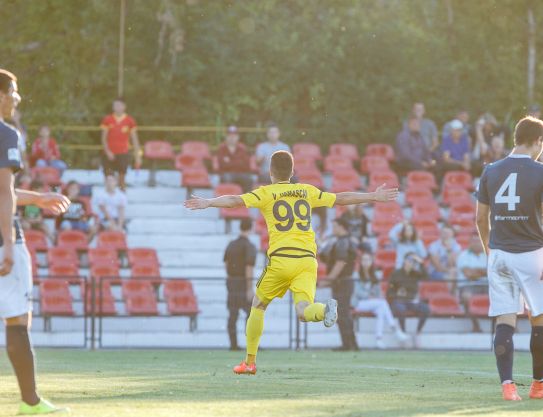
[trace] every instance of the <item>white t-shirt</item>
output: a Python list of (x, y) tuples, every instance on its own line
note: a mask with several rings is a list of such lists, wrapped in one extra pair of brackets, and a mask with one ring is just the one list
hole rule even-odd
[[(462, 271), (466, 268), (475, 269), (486, 269), (487, 265), (487, 257), (483, 250), (479, 255), (467, 249), (461, 252), (457, 260), (458, 277), (458, 281), (463, 282), (467, 282), (468, 280), (464, 275)], [(471, 281), (471, 283), (478, 282), (476, 281)], [(483, 280), (486, 278), (480, 278)]]
[[(111, 218), (116, 219), (119, 217), (119, 207), (127, 207), (127, 198), (124, 192), (123, 192), (118, 189), (117, 188), (113, 194), (109, 193), (105, 190), (97, 195), (94, 200), (97, 207), (101, 206), (103, 205)], [(98, 210), (99, 216), (101, 220), (106, 220), (102, 210)]]

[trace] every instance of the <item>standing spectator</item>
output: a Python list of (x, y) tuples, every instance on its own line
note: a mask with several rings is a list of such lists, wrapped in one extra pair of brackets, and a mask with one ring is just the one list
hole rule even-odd
[(450, 125), (451, 129), (450, 135), (444, 137), (441, 149), (442, 162), (440, 167), (443, 173), (452, 170), (464, 170), (469, 171), (471, 167), (470, 146), (469, 136), (463, 131), (463, 125), (461, 121), (457, 120), (453, 120)]
[(250, 156), (243, 144), (239, 143), (239, 134), (236, 126), (229, 126), (225, 140), (220, 146), (217, 153), (219, 173), (221, 174), (221, 182), (226, 183), (236, 183), (240, 185), (244, 192), (249, 192), (252, 188), (253, 183), (250, 171)]
[(367, 240), (368, 236), (368, 228), (369, 220), (364, 211), (362, 204), (358, 205), (353, 205), (347, 206), (345, 211), (340, 217), (348, 226), (349, 235), (358, 242), (360, 248), (367, 252), (371, 252), (371, 248), (369, 245)]
[[(43, 232), (52, 243), (54, 243), (55, 237), (53, 233), (45, 222), (42, 213), (42, 209), (35, 205), (25, 205), (21, 210), (20, 214), (21, 218), (21, 224), (24, 230), (38, 230)], [(30, 186), (30, 190), (36, 192), (44, 192), (44, 185), (41, 181), (33, 180)]]
[(473, 148), (473, 155), (475, 159), (478, 159), (487, 152), (493, 137), (498, 136), (502, 136), (505, 144), (508, 136), (509, 130), (506, 126), (501, 126), (490, 112), (485, 113), (479, 118), (474, 127), (474, 132), (471, 136), (475, 138), (475, 142)]
[(89, 240), (90, 242), (97, 231), (97, 225), (93, 223), (92, 213), (88, 213), (87, 206), (80, 196), (80, 185), (75, 181), (71, 181), (67, 183), (65, 194), (71, 202), (66, 212), (57, 218), (58, 224), (62, 230), (78, 230), (88, 234)]
[(101, 138), (104, 154), (103, 163), (104, 173), (106, 177), (116, 172), (119, 177), (119, 185), (123, 192), (126, 188), (125, 176), (131, 161), (129, 150), (129, 143), (131, 139), (135, 158), (135, 167), (141, 166), (141, 158), (140, 147), (138, 138), (136, 121), (130, 116), (126, 114), (126, 105), (123, 99), (118, 98), (113, 103), (113, 113), (104, 117), (101, 124), (102, 132)]
[(468, 110), (460, 109), (456, 114), (456, 118), (448, 122), (443, 126), (442, 133), (442, 137), (449, 136), (452, 130), (451, 123), (455, 120), (459, 120), (463, 125), (463, 133), (469, 136), (471, 127), (469, 124), (469, 120), (470, 116)]
[(118, 188), (116, 178), (112, 175), (107, 175), (105, 183), (105, 190), (94, 198), (94, 203), (99, 209), (100, 224), (103, 229), (115, 231), (124, 231), (125, 225), (125, 212), (127, 204), (127, 199), (125, 193)]
[(342, 346), (337, 350), (358, 350), (358, 347), (354, 332), (354, 325), (350, 309), (350, 303), (353, 292), (354, 285), (352, 277), (354, 270), (355, 262), (357, 254), (356, 250), (356, 246), (349, 233), (349, 227), (348, 223), (340, 218), (333, 220), (333, 234), (337, 240), (330, 249), (327, 260), (328, 281), (329, 279), (332, 289), (332, 296), (338, 301), (338, 325), (342, 342)]
[(246, 313), (246, 318), (249, 317), (253, 295), (252, 287), (253, 271), (256, 259), (257, 249), (249, 240), (249, 235), (252, 228), (252, 223), (251, 219), (242, 219), (240, 227), (241, 233), (237, 239), (229, 243), (224, 254), (224, 260), (227, 273), (227, 307), (229, 311), (228, 326), (228, 331), (230, 342), (230, 350), (239, 350), (237, 339), (237, 322), (240, 308)]
[(392, 309), (399, 320), (401, 330), (405, 333), (405, 316), (413, 314), (420, 318), (419, 320), (416, 332), (415, 342), (417, 341), (417, 337), (421, 332), (430, 313), (428, 304), (418, 299), (418, 292), (419, 282), (426, 278), (420, 259), (414, 254), (411, 253), (406, 255), (403, 262), (402, 268), (394, 271), (390, 277), (388, 293), (387, 294), (391, 304)]
[[(421, 102), (417, 102), (413, 104), (411, 115), (418, 119), (420, 124), (420, 133), (425, 143), (427, 148), (432, 152), (436, 151), (439, 145), (437, 128), (434, 122), (428, 118), (424, 118), (425, 112), (425, 105)], [(408, 121), (406, 121), (403, 126), (404, 130), (407, 129)]]
[(51, 135), (50, 127), (46, 125), (42, 125), (39, 130), (39, 135), (35, 140), (32, 146), (31, 157), (31, 164), (40, 167), (50, 166), (56, 168), (61, 174), (66, 170), (67, 166), (65, 162), (61, 160), (61, 154), (56, 140)]
[(280, 140), (281, 133), (278, 127), (274, 122), (267, 125), (267, 141), (259, 144), (256, 150), (256, 161), (260, 168), (259, 182), (262, 184), (270, 184), (270, 168), (271, 156), (277, 151), (283, 150), (290, 152), (290, 146)]
[(433, 161), (430, 150), (427, 145), (421, 134), (421, 122), (419, 118), (412, 116), (408, 119), (407, 127), (403, 131), (399, 133), (396, 140), (397, 158), (397, 164), (399, 169), (403, 172), (407, 172), (413, 170), (429, 169), (435, 165), (435, 161)]
[(430, 256), (430, 261), (429, 274), (431, 279), (438, 280), (452, 280), (456, 278), (456, 261), (461, 249), (460, 245), (456, 242), (453, 229), (450, 226), (444, 225), (440, 232), (440, 239), (439, 239), (429, 245), (428, 251)]
[(496, 135), (491, 140), (490, 146), (487, 151), (485, 155), (483, 160), (484, 164), (488, 164), (500, 160), (508, 156), (509, 151), (505, 147), (503, 135)]
[[(487, 257), (484, 251), (479, 235), (475, 232), (471, 237), (469, 247), (460, 253), (457, 260), (457, 287), (459, 291), (460, 298), (467, 310), (468, 303), (472, 295), (481, 294), (486, 294), (488, 290), (487, 271)], [(473, 327), (473, 331), (478, 332), (482, 331), (476, 318), (472, 318)]]
[(394, 318), (387, 300), (383, 297), (380, 280), (376, 272), (372, 255), (368, 253), (364, 253), (361, 258), (361, 264), (359, 274), (360, 279), (355, 281), (355, 287), (352, 299), (352, 305), (357, 312), (369, 312), (374, 314), (376, 318), (375, 337), (376, 335), (376, 347), (383, 350), (386, 346), (383, 340), (383, 330), (386, 323), (394, 333), (399, 342), (405, 342), (408, 336), (402, 331)]
[(389, 237), (396, 251), (396, 260), (395, 269), (400, 269), (402, 266), (404, 258), (409, 253), (415, 253), (422, 262), (427, 258), (428, 254), (426, 249), (422, 240), (418, 238), (418, 234), (413, 224), (407, 221), (405, 221), (397, 224), (390, 230)]

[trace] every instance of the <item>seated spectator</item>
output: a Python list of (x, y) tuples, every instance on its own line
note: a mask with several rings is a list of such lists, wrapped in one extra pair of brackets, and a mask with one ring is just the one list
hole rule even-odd
[(468, 111), (462, 109), (457, 112), (455, 119), (448, 122), (443, 126), (442, 133), (442, 137), (449, 136), (452, 130), (451, 124), (454, 120), (458, 120), (462, 122), (463, 126), (463, 132), (469, 136), (471, 128), (469, 124), (469, 120), (470, 116)]
[(483, 160), (485, 165), (502, 159), (506, 157), (509, 153), (505, 146), (503, 135), (493, 136), (490, 145), (485, 155)]
[(96, 233), (97, 228), (91, 215), (87, 210), (85, 202), (80, 198), (80, 185), (75, 181), (70, 181), (66, 187), (65, 195), (68, 197), (71, 203), (66, 212), (57, 217), (57, 223), (62, 230), (78, 230), (88, 234), (89, 236), (89, 240), (90, 242)]
[(273, 153), (280, 150), (289, 151), (290, 153), (290, 147), (285, 143), (280, 141), (280, 137), (281, 133), (277, 125), (271, 122), (267, 127), (267, 141), (259, 144), (256, 150), (256, 161), (260, 167), (259, 180), (260, 184), (270, 184), (270, 164)]
[[(460, 298), (467, 310), (467, 306), (472, 295), (481, 294), (486, 294), (488, 290), (487, 271), (487, 257), (484, 251), (480, 238), (477, 233), (473, 233), (468, 248), (462, 251), (458, 257), (457, 262), (457, 287), (459, 291)], [(472, 318), (473, 326), (473, 331), (480, 332), (481, 330), (478, 322), (476, 318)]]
[(418, 236), (417, 232), (413, 224), (407, 221), (405, 221), (397, 224), (390, 230), (389, 237), (396, 251), (396, 263), (395, 268), (400, 269), (403, 263), (403, 261), (407, 253), (414, 253), (423, 262), (427, 258), (428, 254), (423, 242)]
[(217, 154), (219, 172), (221, 176), (221, 182), (226, 183), (235, 183), (240, 185), (245, 193), (251, 191), (253, 183), (250, 171), (250, 156), (243, 144), (239, 143), (239, 134), (236, 126), (229, 126), (225, 140), (219, 147)]
[(418, 290), (420, 281), (426, 279), (423, 266), (418, 257), (412, 253), (408, 253), (405, 257), (401, 269), (396, 269), (390, 276), (387, 298), (391, 301), (391, 307), (399, 321), (401, 329), (405, 333), (405, 316), (415, 314), (419, 319), (416, 335), (420, 334), (429, 315), (430, 311), (428, 304), (418, 299)]
[(469, 136), (463, 131), (463, 125), (461, 121), (457, 120), (453, 120), (451, 123), (451, 133), (443, 138), (443, 142), (441, 146), (441, 153), (442, 163), (440, 164), (440, 168), (443, 173), (452, 170), (464, 170), (469, 171), (471, 167), (470, 144)]
[[(421, 102), (414, 103), (412, 108), (411, 115), (419, 120), (420, 126), (420, 133), (425, 143), (427, 148), (432, 152), (436, 151), (439, 145), (437, 128), (434, 122), (430, 119), (424, 118), (425, 112), (425, 105)], [(405, 121), (403, 125), (403, 130), (407, 130), (409, 121)]]
[(388, 302), (382, 293), (381, 287), (380, 278), (375, 269), (372, 255), (368, 253), (364, 253), (361, 258), (359, 274), (359, 280), (355, 280), (355, 287), (351, 303), (354, 309), (359, 312), (368, 312), (373, 313), (376, 317), (376, 325), (375, 329), (376, 343), (376, 347), (383, 350), (386, 346), (383, 340), (383, 335), (385, 323), (394, 333), (399, 342), (405, 342), (408, 337), (400, 328), (393, 316)]
[(434, 166), (435, 162), (432, 158), (430, 150), (422, 136), (420, 130), (421, 122), (416, 116), (411, 116), (408, 121), (407, 128), (398, 134), (396, 141), (397, 157), (397, 166), (402, 172), (406, 172), (416, 170), (428, 169)]
[(368, 228), (369, 220), (363, 209), (363, 205), (350, 205), (346, 206), (346, 210), (340, 217), (348, 226), (349, 232), (352, 238), (356, 239), (359, 248), (366, 252), (371, 252), (371, 247), (368, 242)]
[(105, 186), (105, 190), (94, 198), (94, 203), (99, 209), (98, 213), (102, 230), (103, 229), (115, 231), (124, 231), (125, 225), (125, 211), (127, 204), (127, 196), (117, 186), (117, 180), (115, 176), (111, 175), (106, 177)]
[(50, 166), (56, 168), (62, 174), (67, 167), (66, 163), (62, 161), (59, 148), (55, 139), (51, 135), (50, 128), (46, 125), (42, 125), (39, 130), (39, 137), (34, 142), (32, 146), (32, 150), (30, 159), (33, 166), (41, 167)]
[[(21, 224), (24, 230), (38, 230), (43, 232), (52, 243), (54, 243), (55, 238), (54, 234), (44, 220), (42, 212), (42, 209), (34, 205), (26, 205), (20, 209)], [(35, 181), (31, 182), (30, 189), (31, 191), (40, 192), (44, 192), (44, 184), (40, 181)]]
[(495, 117), (491, 113), (487, 112), (480, 117), (474, 127), (472, 135), (475, 141), (473, 148), (473, 154), (476, 160), (486, 153), (493, 137), (498, 136), (502, 136), (505, 144), (510, 130), (505, 126), (499, 125)]
[(436, 280), (454, 280), (456, 277), (456, 261), (461, 249), (460, 245), (455, 241), (454, 231), (451, 227), (446, 225), (441, 228), (440, 237), (441, 238), (430, 244), (428, 250), (430, 259), (429, 272), (430, 278)]

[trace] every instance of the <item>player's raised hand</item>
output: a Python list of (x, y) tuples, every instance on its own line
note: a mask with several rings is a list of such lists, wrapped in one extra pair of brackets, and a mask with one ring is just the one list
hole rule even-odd
[(210, 202), (206, 199), (195, 195), (191, 195), (192, 198), (184, 202), (184, 207), (185, 207), (191, 210), (199, 210), (208, 208), (210, 206)]
[(384, 202), (388, 201), (392, 201), (397, 199), (399, 194), (398, 188), (384, 188), (386, 187), (386, 183), (378, 187), (377, 188), (374, 193), (376, 201)]
[(42, 209), (52, 211), (56, 215), (58, 215), (66, 212), (71, 202), (67, 197), (63, 195), (58, 193), (49, 192), (40, 194), (39, 198), (36, 205)]

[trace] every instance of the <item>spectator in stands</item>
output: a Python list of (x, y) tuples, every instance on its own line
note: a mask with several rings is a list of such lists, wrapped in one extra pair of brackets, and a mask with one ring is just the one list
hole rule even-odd
[[(37, 230), (43, 232), (50, 241), (54, 243), (55, 238), (54, 234), (44, 220), (43, 216), (42, 209), (34, 205), (26, 205), (20, 210), (21, 223), (24, 230)], [(44, 185), (41, 181), (33, 180), (30, 186), (30, 191), (40, 192), (44, 192)]]
[(449, 136), (452, 130), (451, 124), (454, 120), (458, 120), (462, 122), (463, 126), (463, 132), (469, 136), (471, 127), (469, 124), (469, 120), (470, 116), (468, 110), (460, 109), (456, 114), (456, 118), (448, 122), (443, 126), (442, 133), (442, 137)]
[[(475, 232), (471, 238), (470, 243), (467, 249), (462, 251), (458, 257), (457, 262), (457, 287), (459, 291), (460, 298), (466, 308), (472, 295), (481, 294), (486, 294), (488, 290), (487, 271), (487, 257), (484, 251), (479, 235)], [(481, 330), (478, 322), (476, 318), (472, 318), (473, 326), (473, 331), (480, 332)]]
[(107, 175), (105, 183), (105, 190), (94, 198), (94, 203), (99, 209), (98, 215), (99, 215), (101, 227), (103, 229), (115, 231), (124, 231), (125, 225), (125, 212), (127, 204), (127, 198), (124, 192), (117, 187), (117, 181), (116, 177), (112, 175)]
[(70, 205), (65, 213), (56, 218), (61, 230), (78, 230), (88, 234), (90, 242), (92, 240), (97, 231), (97, 226), (93, 223), (92, 213), (88, 212), (84, 199), (83, 201), (80, 194), (80, 185), (75, 181), (69, 181), (65, 190), (65, 195), (70, 199)]
[(42, 167), (48, 166), (56, 168), (61, 174), (66, 170), (67, 166), (65, 162), (61, 160), (61, 154), (57, 142), (51, 135), (50, 128), (46, 125), (42, 125), (39, 130), (39, 135), (34, 142), (32, 146), (32, 150), (30, 159), (33, 166)]
[[(391, 274), (389, 282), (389, 288), (387, 294), (390, 301), (392, 309), (399, 320), (401, 330), (405, 333), (405, 317), (409, 315), (416, 315), (419, 319), (416, 335), (420, 334), (429, 315), (430, 311), (428, 304), (418, 299), (418, 289), (420, 281), (426, 279), (426, 277), (423, 266), (416, 255), (412, 253), (408, 253), (405, 257), (401, 269), (397, 269)], [(417, 337), (415, 337), (415, 345), (417, 342)]]
[[(432, 152), (436, 151), (439, 145), (437, 128), (434, 122), (429, 119), (424, 117), (425, 113), (425, 105), (421, 102), (417, 102), (413, 104), (411, 115), (418, 119), (420, 124), (420, 133), (428, 149)], [(407, 127), (408, 121), (405, 121), (403, 127), (404, 131)]]
[(455, 239), (454, 231), (450, 226), (446, 225), (442, 227), (440, 234), (440, 238), (431, 244), (428, 249), (430, 260), (429, 274), (431, 279), (438, 280), (452, 280), (456, 278), (456, 266), (457, 258), (462, 249)]
[(453, 120), (450, 125), (451, 129), (450, 135), (444, 137), (441, 147), (441, 154), (442, 160), (440, 167), (442, 173), (452, 170), (465, 170), (469, 171), (471, 167), (470, 144), (469, 136), (463, 131), (463, 125), (461, 121), (457, 120)]
[(256, 150), (256, 161), (260, 168), (259, 182), (262, 184), (270, 184), (270, 175), (269, 173), (271, 158), (274, 152), (281, 150), (290, 151), (290, 146), (280, 140), (281, 133), (278, 126), (274, 123), (270, 123), (267, 127), (267, 141), (259, 144)]
[(116, 172), (119, 177), (119, 185), (123, 192), (126, 188), (125, 176), (131, 161), (129, 150), (129, 143), (131, 139), (135, 158), (135, 167), (141, 166), (141, 155), (136, 122), (132, 117), (126, 114), (126, 105), (123, 99), (117, 98), (113, 103), (113, 113), (104, 117), (101, 124), (102, 133), (101, 138), (104, 153), (103, 164), (104, 174), (106, 177)]
[(480, 117), (474, 127), (474, 130), (472, 136), (475, 140), (473, 147), (473, 156), (477, 159), (486, 153), (493, 137), (498, 136), (502, 136), (505, 144), (510, 130), (505, 126), (500, 125), (491, 113), (487, 112)]
[(375, 337), (376, 335), (376, 347), (383, 350), (386, 346), (383, 340), (383, 333), (385, 324), (387, 324), (397, 337), (398, 341), (403, 342), (407, 341), (407, 336), (400, 328), (397, 322), (394, 318), (387, 300), (382, 294), (380, 278), (375, 269), (372, 255), (368, 253), (364, 253), (361, 258), (359, 274), (360, 279), (355, 281), (354, 293), (351, 301), (354, 308), (357, 312), (369, 312), (374, 314), (376, 318)]
[(489, 148), (484, 156), (483, 163), (487, 164), (506, 158), (509, 152), (505, 147), (503, 135), (497, 135), (492, 138)]
[(244, 192), (249, 192), (252, 188), (253, 183), (250, 171), (250, 156), (243, 144), (239, 143), (239, 134), (236, 126), (229, 126), (225, 140), (219, 147), (217, 154), (219, 172), (221, 175), (221, 182), (226, 183), (236, 183), (240, 185)]
[(332, 296), (338, 301), (338, 325), (343, 345), (336, 350), (359, 350), (354, 332), (354, 325), (350, 309), (350, 303), (354, 286), (352, 277), (354, 270), (357, 253), (356, 246), (349, 233), (349, 224), (340, 218), (333, 220), (333, 234), (336, 240), (326, 257), (328, 275), (327, 279), (332, 288)]
[(405, 221), (397, 224), (389, 231), (389, 237), (396, 251), (396, 262), (395, 269), (400, 269), (403, 263), (403, 261), (408, 252), (416, 255), (420, 263), (424, 262), (428, 255), (427, 251), (422, 240), (418, 238), (418, 234), (416, 229), (412, 223), (407, 221)]
[(369, 220), (365, 213), (362, 205), (351, 205), (346, 207), (345, 212), (340, 217), (348, 226), (348, 230), (351, 237), (356, 240), (360, 249), (366, 252), (371, 252), (371, 247), (368, 242), (368, 228)]
[(244, 311), (247, 319), (249, 317), (253, 295), (252, 285), (253, 275), (253, 269), (256, 261), (257, 247), (249, 241), (249, 235), (252, 228), (252, 223), (251, 219), (242, 219), (240, 227), (240, 236), (235, 240), (229, 243), (224, 254), (224, 260), (227, 273), (227, 307), (229, 311), (228, 326), (228, 332), (230, 340), (230, 350), (239, 350), (237, 339), (237, 322), (240, 309)]
[(407, 126), (403, 131), (399, 133), (396, 140), (397, 158), (397, 166), (401, 172), (406, 172), (414, 170), (430, 169), (435, 165), (435, 161), (432, 159), (431, 152), (421, 134), (421, 120), (415, 116), (411, 116), (408, 120)]

